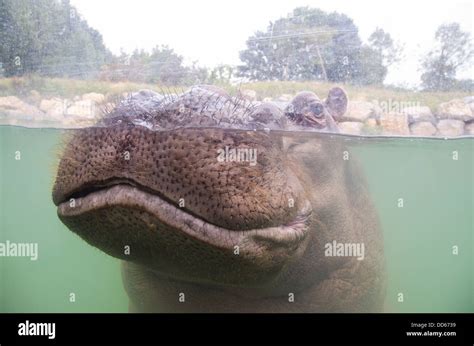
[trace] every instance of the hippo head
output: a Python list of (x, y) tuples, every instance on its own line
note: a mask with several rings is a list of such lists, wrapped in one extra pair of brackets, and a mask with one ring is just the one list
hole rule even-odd
[(324, 102), (319, 99), (317, 95), (311, 92), (305, 91), (298, 93), (293, 99), (290, 104), (286, 107), (285, 112), (292, 121), (302, 125), (323, 129), (327, 128), (333, 131), (337, 131), (337, 126), (334, 121), (339, 121), (346, 111), (348, 100), (345, 92), (341, 87), (336, 87), (331, 89), (326, 100)]
[[(333, 118), (345, 110), (347, 98), (341, 88), (333, 89), (324, 103), (312, 93), (300, 93), (284, 111), (270, 103), (254, 104), (230, 97), (225, 91), (209, 86), (198, 86), (178, 95), (162, 95), (147, 91), (141, 91), (122, 101), (94, 127), (79, 130), (68, 142), (62, 154), (53, 191), (53, 199), (62, 222), (89, 243), (110, 255), (147, 269), (153, 275), (174, 280), (272, 295), (284, 294), (293, 284), (303, 288), (321, 284), (330, 277), (332, 271), (347, 267), (353, 259), (324, 257), (324, 244), (335, 240), (346, 241), (367, 241), (362, 233), (374, 234), (377, 224), (358, 174), (342, 158), (343, 148), (340, 141), (330, 141), (319, 132), (334, 128)], [(356, 213), (353, 206), (356, 202), (360, 205)]]

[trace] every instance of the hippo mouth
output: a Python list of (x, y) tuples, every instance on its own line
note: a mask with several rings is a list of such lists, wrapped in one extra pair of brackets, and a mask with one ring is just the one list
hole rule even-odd
[[(184, 208), (181, 208), (158, 193), (130, 179), (117, 178), (84, 186), (63, 196), (60, 201), (56, 201), (58, 216), (66, 223), (77, 218), (86, 216), (90, 212), (104, 211), (110, 208), (119, 207), (146, 215), (144, 219), (148, 228), (154, 232), (159, 232), (161, 227), (170, 228), (196, 240), (200, 241), (217, 248), (233, 250), (236, 245), (253, 243), (256, 249), (264, 244), (288, 250), (296, 250), (299, 244), (303, 242), (307, 236), (309, 227), (307, 223), (313, 210), (308, 202), (303, 203), (293, 220), (279, 226), (238, 230), (225, 228), (212, 223)], [(91, 233), (94, 230), (86, 230)]]

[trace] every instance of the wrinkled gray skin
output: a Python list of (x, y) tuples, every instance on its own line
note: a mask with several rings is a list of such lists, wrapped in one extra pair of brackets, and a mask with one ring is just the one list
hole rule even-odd
[[(381, 310), (384, 294), (382, 237), (375, 210), (371, 202), (365, 181), (354, 159), (342, 160), (345, 149), (341, 138), (319, 132), (338, 131), (334, 121), (346, 111), (347, 97), (341, 88), (333, 88), (324, 102), (311, 92), (301, 92), (283, 111), (271, 103), (251, 104), (232, 98), (224, 91), (212, 86), (198, 86), (180, 95), (164, 96), (148, 91), (142, 91), (121, 102), (94, 127), (81, 130), (73, 135), (63, 151), (53, 192), (53, 199), (62, 222), (89, 243), (107, 253), (123, 260), (123, 281), (130, 300), (130, 311), (159, 312), (368, 312)], [(335, 241), (342, 243), (364, 243), (365, 258), (325, 256), (325, 244)], [(227, 147), (257, 149), (257, 163), (218, 161), (218, 150)]]

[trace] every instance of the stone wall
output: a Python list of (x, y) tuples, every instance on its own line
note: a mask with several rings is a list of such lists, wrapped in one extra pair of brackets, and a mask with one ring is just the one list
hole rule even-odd
[[(433, 110), (426, 106), (415, 106), (405, 107), (401, 101), (401, 107), (385, 107), (391, 109), (396, 108), (396, 111), (384, 111), (383, 102), (376, 101), (372, 102), (362, 101), (350, 101), (345, 115), (338, 124), (340, 132), (358, 135), (384, 135), (407, 136), (426, 136), (453, 137), (465, 135), (474, 135), (474, 96), (469, 96), (462, 99), (455, 99), (440, 104)], [(290, 101), (293, 95), (284, 94), (277, 98), (265, 98), (261, 101), (267, 102), (286, 103)], [(242, 96), (252, 101), (256, 101), (256, 92), (242, 91)]]
[(65, 99), (57, 97), (49, 98), (41, 98), (37, 92), (33, 90), (26, 98), (20, 98), (16, 96), (10, 96), (0, 97), (0, 124), (21, 125), (31, 127), (51, 126), (76, 128), (93, 125), (96, 121), (102, 110), (106, 104), (106, 100), (104, 94), (94, 93), (86, 93), (81, 96), (77, 96), (72, 99)]
[[(404, 107), (399, 107), (396, 112), (384, 110), (380, 102), (350, 101), (346, 113), (338, 125), (341, 133), (360, 135), (430, 136), (451, 137), (466, 135), (474, 135), (474, 96), (470, 96), (463, 99), (455, 99), (439, 104), (434, 110), (426, 106)], [(34, 127), (48, 126), (74, 128), (93, 125), (102, 112), (102, 109), (112, 107), (105, 95), (98, 93), (88, 93), (69, 99), (55, 97), (51, 98), (42, 98), (39, 93), (33, 90), (25, 97), (10, 96), (0, 97), (0, 124), (7, 124)], [(261, 101), (274, 103), (283, 108), (291, 99), (293, 95), (283, 94), (275, 99), (266, 98)], [(260, 102), (257, 98), (257, 93), (253, 90), (241, 90), (241, 96), (253, 102)]]

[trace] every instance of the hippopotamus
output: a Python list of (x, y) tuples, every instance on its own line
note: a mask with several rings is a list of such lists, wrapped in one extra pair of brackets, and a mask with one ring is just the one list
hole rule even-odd
[(385, 289), (382, 232), (363, 172), (337, 132), (337, 121), (346, 111), (348, 97), (342, 88), (334, 87), (323, 101), (313, 92), (303, 91), (283, 108), (271, 103), (250, 102), (231, 95), (216, 86), (199, 85), (177, 94), (160, 94), (146, 90), (139, 91), (120, 101), (93, 126), (79, 130), (72, 135), (62, 151), (52, 195), (60, 220), (89, 244), (121, 260), (123, 283), (129, 297), (129, 312), (376, 312), (382, 309)]

